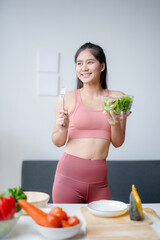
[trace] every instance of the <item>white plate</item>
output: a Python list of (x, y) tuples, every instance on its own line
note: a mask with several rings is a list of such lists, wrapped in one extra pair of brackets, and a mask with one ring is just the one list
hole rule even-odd
[(37, 227), (39, 232), (46, 238), (48, 238), (54, 240), (60, 240), (60, 239), (62, 240), (70, 238), (74, 236), (79, 232), (81, 227), (81, 223), (78, 223), (80, 224), (71, 227), (63, 228), (50, 228), (41, 226), (36, 224)]
[(127, 212), (128, 208), (127, 204), (123, 202), (119, 201), (109, 200), (98, 200), (100, 201), (95, 201), (88, 204), (88, 210), (93, 214), (97, 216), (104, 217), (114, 217), (122, 215)]

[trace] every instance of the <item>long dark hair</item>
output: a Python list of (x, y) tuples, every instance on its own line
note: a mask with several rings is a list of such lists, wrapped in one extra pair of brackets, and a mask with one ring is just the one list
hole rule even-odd
[[(77, 51), (75, 55), (75, 63), (76, 63), (78, 55), (83, 51), (87, 49), (89, 49), (92, 55), (101, 63), (105, 63), (105, 69), (102, 71), (100, 79), (100, 83), (102, 88), (105, 89), (107, 88), (107, 68), (106, 57), (102, 48), (99, 46), (89, 42), (87, 43), (86, 43), (80, 47)], [(77, 76), (77, 89), (79, 89), (83, 87), (83, 83)]]

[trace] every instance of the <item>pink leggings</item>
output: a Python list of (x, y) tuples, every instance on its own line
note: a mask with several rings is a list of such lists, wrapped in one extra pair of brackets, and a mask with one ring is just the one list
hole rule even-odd
[(111, 196), (107, 181), (107, 167), (106, 160), (90, 160), (81, 158), (71, 155), (64, 153), (59, 162), (57, 166), (54, 183), (53, 185), (52, 196), (53, 203), (87, 203), (98, 200), (105, 199), (111, 200)]

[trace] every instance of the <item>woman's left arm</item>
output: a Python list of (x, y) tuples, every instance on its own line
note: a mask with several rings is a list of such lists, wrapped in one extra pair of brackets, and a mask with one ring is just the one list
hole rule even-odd
[[(126, 122), (127, 118), (131, 113), (130, 111), (126, 116), (122, 111), (121, 114), (114, 114), (111, 110), (108, 114), (105, 110), (104, 112), (111, 126), (111, 141), (114, 147), (119, 147), (124, 143), (125, 137)], [(120, 91), (111, 91), (112, 93), (112, 95), (124, 95), (126, 94)]]
[(124, 143), (125, 137), (126, 121), (126, 117), (123, 112), (119, 115), (117, 115), (112, 112), (110, 112), (110, 116), (111, 132), (111, 141), (114, 147), (119, 147)]
[(122, 111), (121, 114), (114, 114), (111, 110), (108, 114), (105, 110), (104, 113), (106, 116), (110, 125), (111, 125), (111, 141), (114, 147), (119, 147), (124, 143), (125, 137), (126, 121), (127, 117), (132, 113), (130, 111), (126, 116)]

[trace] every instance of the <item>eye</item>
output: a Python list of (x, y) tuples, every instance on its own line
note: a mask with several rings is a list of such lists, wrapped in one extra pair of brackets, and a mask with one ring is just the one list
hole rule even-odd
[(88, 61), (88, 64), (93, 64), (93, 61)]
[(82, 62), (77, 62), (77, 66), (81, 66), (82, 64)]

